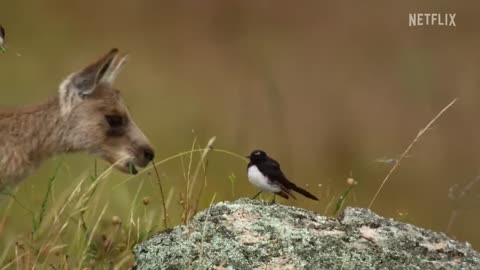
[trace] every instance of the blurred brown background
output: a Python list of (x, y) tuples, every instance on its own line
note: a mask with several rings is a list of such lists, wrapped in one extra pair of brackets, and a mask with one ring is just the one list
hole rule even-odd
[[(480, 188), (473, 189), (460, 199), (454, 201), (447, 195), (452, 187), (457, 195), (462, 188), (480, 174), (480, 130), (478, 121), (480, 114), (480, 3), (476, 1), (372, 1), (368, 3), (355, 1), (154, 1), (53, 1), (14, 0), (1, 2), (0, 21), (7, 30), (8, 51), (0, 56), (0, 106), (7, 107), (38, 102), (56, 93), (57, 86), (65, 76), (91, 62), (114, 46), (130, 54), (130, 61), (117, 82), (137, 122), (155, 146), (159, 160), (189, 149), (195, 136), (204, 145), (211, 136), (218, 136), (214, 146), (244, 155), (256, 148), (264, 149), (279, 161), (289, 177), (321, 197), (319, 204), (300, 198), (296, 201), (280, 201), (332, 215), (331, 203), (347, 188), (346, 180), (350, 175), (359, 182), (348, 202), (351, 206), (366, 207), (392, 165), (378, 160), (398, 157), (418, 133), (444, 106), (458, 96), (459, 102), (442, 117), (419, 143), (386, 185), (373, 207), (377, 213), (439, 231), (446, 231), (452, 210), (460, 211), (448, 235), (470, 242), (478, 249), (480, 244), (479, 226)], [(244, 162), (218, 153), (211, 154), (208, 185), (201, 208), (206, 207), (216, 192), (216, 201), (254, 195), (254, 189), (247, 183)], [(25, 182), (17, 195), (22, 203), (36, 210), (45, 190), (48, 178), (58, 162), (58, 158), (49, 162)], [(68, 156), (61, 171), (63, 179), (55, 184), (57, 192), (91, 168), (93, 159), (83, 154)], [(426, 26), (408, 27), (408, 14), (413, 12), (456, 13), (456, 27)], [(176, 160), (160, 167), (167, 189), (183, 190), (185, 185), (180, 161)], [(131, 181), (127, 184), (129, 192), (117, 194), (115, 188), (104, 197), (111, 202), (110, 214), (122, 214), (122, 201), (130, 199), (139, 184)], [(10, 228), (4, 238), (28, 230), (30, 218), (23, 208), (15, 205), (17, 226)], [(148, 182), (140, 194), (158, 200), (158, 190)], [(235, 195), (231, 191), (229, 177), (232, 173), (236, 176)], [(116, 172), (112, 186), (129, 177)]]

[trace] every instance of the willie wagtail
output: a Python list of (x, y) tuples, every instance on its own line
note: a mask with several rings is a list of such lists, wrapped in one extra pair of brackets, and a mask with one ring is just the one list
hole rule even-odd
[[(281, 170), (278, 162), (271, 158), (262, 150), (255, 150), (248, 157), (250, 161), (247, 167), (248, 179), (256, 188), (260, 190), (253, 198), (254, 199), (262, 192), (271, 192), (280, 196), (286, 199), (290, 197), (296, 199), (294, 195), (290, 192), (293, 190), (313, 200), (319, 200), (314, 195), (290, 182)], [(272, 201), (273, 203), (275, 200), (275, 194)]]

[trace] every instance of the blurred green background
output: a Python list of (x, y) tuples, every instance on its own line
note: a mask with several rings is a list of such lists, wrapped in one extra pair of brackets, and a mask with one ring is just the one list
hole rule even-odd
[[(123, 94), (137, 123), (154, 144), (158, 161), (189, 149), (195, 136), (203, 146), (213, 136), (218, 137), (214, 146), (244, 155), (257, 148), (264, 149), (281, 163), (284, 170), (291, 179), (320, 197), (319, 203), (301, 197), (297, 200), (279, 202), (304, 207), (324, 214), (333, 214), (331, 204), (348, 187), (346, 179), (352, 177), (359, 182), (346, 204), (365, 208), (392, 165), (382, 160), (398, 157), (418, 133), (444, 106), (458, 96), (459, 100), (434, 126), (418, 144), (385, 186), (372, 209), (377, 213), (438, 231), (446, 231), (453, 210), (458, 212), (448, 235), (480, 247), (479, 225), (480, 186), (459, 197), (464, 186), (480, 174), (480, 75), (480, 15), (480, 3), (476, 1), (355, 1), (114, 1), (3, 0), (0, 7), (0, 22), (7, 30), (8, 51), (0, 56), (0, 107), (13, 107), (39, 102), (56, 93), (59, 84), (64, 77), (88, 64), (115, 46), (130, 54), (130, 60), (116, 84)], [(246, 181), (245, 162), (218, 152), (209, 156), (208, 183), (200, 208), (207, 207), (214, 194), (218, 201), (253, 195), (256, 190)], [(122, 189), (112, 187), (129, 177), (116, 172), (103, 199), (110, 202), (108, 215), (129, 216), (125, 209), (141, 182), (146, 180), (139, 196), (149, 196), (161, 212), (158, 188), (146, 174), (125, 184)], [(22, 184), (17, 199), (29, 209), (37, 210), (47, 187), (47, 182), (59, 162), (59, 157), (46, 163)], [(55, 185), (56, 193), (92, 170), (93, 158), (83, 154), (66, 156)], [(408, 27), (408, 14), (414, 12), (456, 13), (456, 27)], [(167, 191), (175, 188), (172, 210), (178, 209), (179, 193), (186, 187), (181, 163), (179, 158), (159, 167)], [(8, 241), (31, 229), (31, 217), (23, 207), (16, 204), (0, 241)], [(229, 177), (235, 174), (235, 190), (233, 195)], [(458, 199), (453, 200), (449, 194), (451, 190)]]

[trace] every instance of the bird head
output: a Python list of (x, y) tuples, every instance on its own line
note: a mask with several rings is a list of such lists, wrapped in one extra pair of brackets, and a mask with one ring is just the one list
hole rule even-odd
[(250, 155), (246, 157), (248, 158), (253, 162), (259, 162), (263, 161), (267, 159), (267, 155), (264, 151), (260, 150), (253, 150)]

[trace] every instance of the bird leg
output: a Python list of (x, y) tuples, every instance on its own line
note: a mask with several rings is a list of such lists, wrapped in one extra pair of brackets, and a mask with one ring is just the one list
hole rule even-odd
[(257, 198), (262, 192), (263, 191), (259, 191), (252, 199), (253, 200)]
[(276, 196), (275, 198), (276, 194), (274, 192), (273, 198), (271, 202), (271, 204), (275, 204), (275, 200)]

